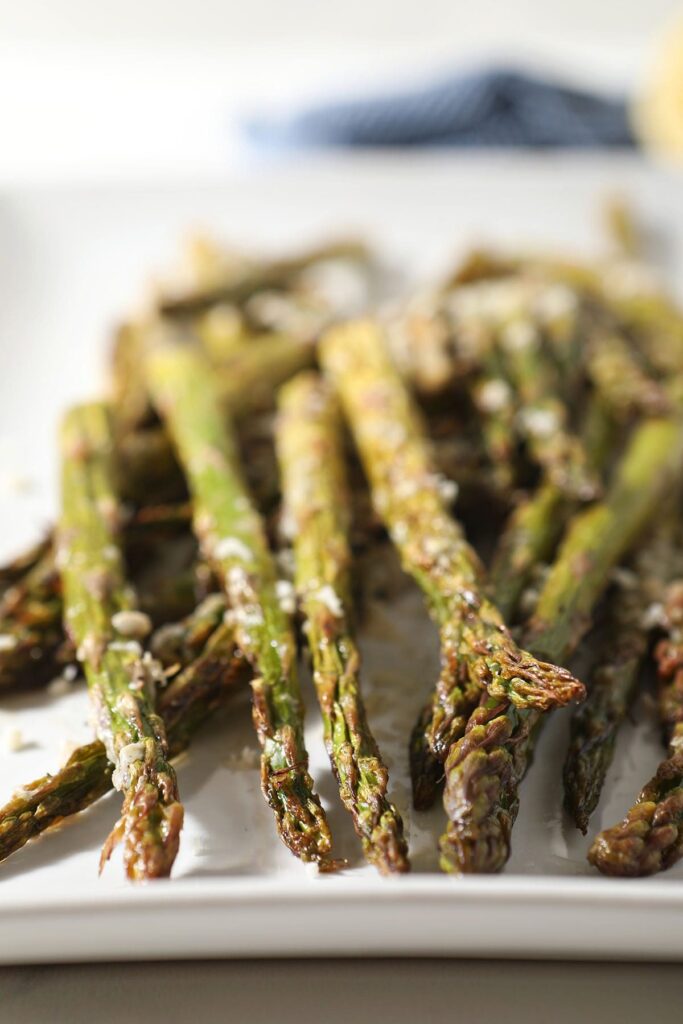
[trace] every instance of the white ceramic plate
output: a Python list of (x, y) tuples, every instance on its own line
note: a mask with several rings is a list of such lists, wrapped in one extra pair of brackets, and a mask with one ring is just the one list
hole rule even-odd
[[(391, 954), (538, 957), (680, 958), (683, 954), (683, 864), (659, 879), (632, 882), (601, 879), (584, 862), (588, 843), (561, 818), (561, 771), (567, 715), (557, 713), (544, 733), (523, 790), (512, 858), (504, 876), (452, 880), (436, 872), (435, 842), (444, 821), (439, 810), (416, 819), (410, 815), (405, 743), (413, 717), (436, 674), (435, 638), (419, 602), (409, 591), (396, 608), (376, 607), (364, 644), (369, 715), (392, 768), (393, 795), (406, 816), (415, 869), (411, 877), (383, 881), (359, 861), (357, 843), (335, 793), (311, 693), (308, 734), (313, 770), (330, 815), (339, 855), (349, 857), (350, 869), (335, 877), (315, 877), (288, 854), (275, 837), (271, 816), (260, 795), (256, 769), (242, 767), (244, 748), (254, 749), (247, 700), (207, 728), (178, 769), (188, 819), (172, 882), (140, 887), (126, 885), (117, 859), (97, 878), (98, 849), (116, 816), (116, 796), (109, 796), (79, 819), (29, 846), (0, 867), (0, 962), (173, 957)], [(68, 402), (97, 393), (111, 326), (134, 303), (151, 271), (167, 265), (183, 232), (203, 224), (228, 238), (277, 247), (297, 244), (330, 230), (365, 229), (391, 257), (418, 275), (435, 272), (468, 243), (485, 238), (506, 242), (547, 244), (589, 250), (598, 246), (597, 207), (608, 188), (622, 187), (675, 239), (683, 238), (682, 179), (628, 159), (438, 157), (355, 158), (254, 173), (249, 179), (193, 186), (30, 191), (6, 190), (0, 197), (0, 485), (0, 555), (11, 554), (35, 536), (55, 511), (55, 419)], [(0, 731), (18, 726), (26, 743), (22, 750), (0, 754), (0, 803), (19, 785), (61, 763), (64, 742), (88, 739), (86, 695), (78, 687), (66, 697), (27, 696), (2, 701)], [(640, 706), (623, 732), (593, 830), (619, 818), (661, 754), (652, 717)]]

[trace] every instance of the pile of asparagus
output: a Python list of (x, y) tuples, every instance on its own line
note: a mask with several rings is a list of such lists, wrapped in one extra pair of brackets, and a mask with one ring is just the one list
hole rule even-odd
[[(60, 519), (47, 539), (0, 571), (0, 690), (44, 685), (64, 671), (86, 677), (96, 740), (76, 750), (60, 770), (24, 786), (0, 811), (0, 860), (114, 788), (122, 794), (121, 815), (103, 845), (102, 864), (119, 841), (131, 880), (169, 876), (178, 848), (184, 816), (173, 762), (203, 722), (250, 682), (254, 725), (261, 749), (261, 785), (280, 837), (294, 855), (327, 871), (337, 868), (326, 814), (309, 771), (298, 673), (300, 653), (309, 657), (332, 770), (367, 859), (384, 875), (410, 869), (401, 815), (388, 796), (388, 773), (363, 704), (357, 629), (367, 603), (367, 567), (392, 547), (422, 595), (440, 637), (441, 669), (428, 702), (416, 692), (416, 725), (406, 741), (416, 813), (433, 805), (441, 791), (447, 823), (440, 844), (440, 866), (452, 873), (498, 872), (509, 858), (521, 784), (548, 712), (574, 703), (564, 774), (566, 811), (585, 834), (599, 801), (620, 729), (649, 666), (655, 667), (666, 756), (621, 823), (596, 835), (587, 857), (603, 874), (643, 876), (670, 866), (683, 854), (683, 552), (679, 514), (683, 461), (683, 317), (632, 255), (634, 233), (621, 217), (618, 252), (595, 264), (475, 251), (440, 285), (388, 307), (375, 301), (381, 270), (363, 245), (342, 241), (278, 261), (257, 260), (201, 240), (193, 246), (185, 283), (166, 286), (147, 311), (117, 331), (108, 399), (70, 409), (61, 430), (62, 500)], [(570, 671), (579, 650), (588, 666), (586, 687)]]

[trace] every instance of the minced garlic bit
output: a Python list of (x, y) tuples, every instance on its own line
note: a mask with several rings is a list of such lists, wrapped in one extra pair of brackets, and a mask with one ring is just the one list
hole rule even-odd
[(0, 652), (5, 652), (10, 651), (16, 648), (18, 642), (16, 637), (10, 634), (0, 634)]
[(118, 752), (117, 765), (112, 775), (112, 783), (117, 790), (122, 791), (128, 787), (129, 783), (129, 769), (131, 765), (137, 761), (143, 760), (145, 755), (145, 741), (138, 741), (126, 745)]
[(146, 613), (135, 610), (123, 610), (116, 613), (112, 616), (111, 623), (116, 632), (125, 637), (135, 639), (141, 639), (147, 636), (151, 632), (152, 624), (150, 617)]
[(343, 608), (340, 599), (330, 584), (326, 584), (313, 593), (313, 597), (318, 601), (326, 606), (329, 611), (337, 618), (342, 617), (343, 613)]
[(4, 730), (2, 737), (2, 746), (6, 753), (13, 753), (22, 749), (25, 745), (25, 739), (22, 730), (16, 727), (11, 727)]
[(291, 581), (280, 579), (275, 584), (276, 595), (281, 608), (286, 614), (291, 615), (296, 611), (296, 604), (295, 591)]
[(225, 537), (217, 541), (214, 547), (213, 556), (219, 560), (234, 558), (238, 558), (242, 561), (251, 561), (252, 557), (251, 552), (247, 545), (237, 538), (233, 537)]

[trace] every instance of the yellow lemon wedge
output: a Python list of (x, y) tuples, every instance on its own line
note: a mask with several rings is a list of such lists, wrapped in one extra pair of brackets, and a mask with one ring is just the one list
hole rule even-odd
[(669, 32), (642, 94), (634, 103), (633, 118), (635, 129), (645, 146), (657, 152), (683, 159), (683, 21), (679, 21)]

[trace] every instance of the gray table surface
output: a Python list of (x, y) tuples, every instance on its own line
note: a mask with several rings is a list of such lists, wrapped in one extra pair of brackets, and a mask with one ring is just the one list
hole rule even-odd
[(683, 971), (678, 964), (628, 964), (427, 960), (312, 960), (306, 961), (230, 961), (17, 967), (0, 968), (0, 1021), (10, 1024), (81, 1024), (154, 1021), (210, 1024), (226, 1021), (253, 1024), (356, 1024), (456, 1022), (516, 1024), (586, 1022), (630, 1024), (670, 1019), (683, 1000)]

